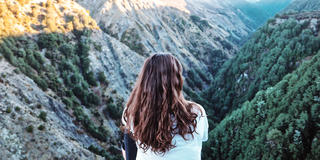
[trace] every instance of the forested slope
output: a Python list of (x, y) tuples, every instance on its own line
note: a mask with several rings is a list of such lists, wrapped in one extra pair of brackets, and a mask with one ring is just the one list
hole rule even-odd
[(320, 159), (320, 97), (320, 52), (311, 59), (305, 62), (295, 71), (287, 75), (279, 82), (275, 85), (257, 93), (253, 100), (245, 102), (240, 109), (235, 110), (232, 114), (226, 117), (215, 129), (210, 132), (209, 140), (206, 144), (203, 158), (208, 159), (301, 159)]
[(224, 64), (208, 90), (204, 91), (201, 96), (194, 96), (207, 107), (212, 129), (209, 135), (209, 140), (204, 146), (204, 159), (320, 159), (320, 145), (319, 141), (320, 135), (320, 102), (319, 98), (320, 88), (320, 42), (319, 33), (320, 15), (319, 11), (308, 12), (277, 15), (274, 19), (270, 19), (267, 24), (260, 28), (242, 48), (238, 54)]
[(307, 16), (303, 17), (302, 14), (291, 15), (291, 17), (284, 16), (269, 20), (267, 24), (260, 28), (242, 48), (236, 56), (224, 64), (208, 90), (204, 91), (200, 100), (206, 105), (211, 107), (206, 108), (213, 113), (212, 119), (218, 121), (222, 119), (229, 112), (241, 106), (244, 102), (253, 98), (258, 91), (266, 89), (278, 83), (284, 76), (293, 71), (304, 61), (309, 59), (320, 50), (320, 38), (318, 37), (320, 16), (319, 16), (319, 12), (312, 12), (312, 15), (318, 15), (313, 17)]

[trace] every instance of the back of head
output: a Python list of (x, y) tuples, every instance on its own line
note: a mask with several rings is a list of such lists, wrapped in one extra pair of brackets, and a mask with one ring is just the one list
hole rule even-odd
[[(157, 153), (164, 153), (175, 146), (171, 143), (174, 135), (179, 134), (185, 138), (185, 134), (193, 134), (196, 124), (196, 114), (192, 112), (193, 105), (185, 100), (182, 93), (183, 84), (182, 73), (182, 67), (179, 61), (173, 56), (167, 53), (161, 53), (159, 54), (155, 54), (148, 58), (145, 62), (134, 88), (128, 101), (126, 110), (124, 113), (124, 118), (127, 123), (126, 129), (133, 129), (133, 138), (139, 141), (140, 147), (146, 151), (150, 148), (153, 151)], [(133, 124), (133, 126), (129, 126), (129, 124)], [(176, 125), (173, 124), (175, 120)]]

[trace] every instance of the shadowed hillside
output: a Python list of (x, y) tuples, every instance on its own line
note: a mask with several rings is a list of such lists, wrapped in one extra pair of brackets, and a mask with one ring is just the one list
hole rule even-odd
[[(291, 18), (287, 17), (280, 17), (269, 20), (267, 24), (254, 34), (251, 39), (247, 42), (236, 56), (224, 64), (208, 90), (203, 93), (203, 97), (210, 102), (209, 106), (208, 110), (212, 110), (213, 116), (215, 118), (221, 119), (232, 110), (238, 108), (247, 100), (251, 100), (258, 91), (263, 90), (278, 83), (285, 75), (293, 71), (304, 61), (309, 59), (320, 50), (320, 39), (318, 36), (320, 21), (318, 17), (309, 17), (307, 12), (304, 14), (300, 14), (292, 15)], [(314, 15), (319, 14), (317, 11), (311, 14)]]
[(300, 67), (292, 73), (288, 74), (280, 81), (275, 85), (257, 93), (253, 100), (245, 102), (241, 107), (233, 112), (217, 125), (210, 133), (209, 140), (204, 148), (204, 153), (203, 158), (208, 159), (307, 159), (314, 160), (320, 158), (320, 145), (319, 141), (320, 135), (320, 101), (319, 97), (320, 89), (320, 51), (313, 58), (302, 63)]

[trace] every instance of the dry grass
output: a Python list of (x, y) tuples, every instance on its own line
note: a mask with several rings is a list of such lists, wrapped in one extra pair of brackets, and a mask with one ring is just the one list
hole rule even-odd
[[(4, 37), (13, 36), (17, 36), (22, 35), (26, 33), (53, 32), (65, 33), (73, 30), (74, 29), (81, 29), (86, 28), (95, 29), (99, 29), (96, 23), (90, 16), (87, 10), (83, 8), (75, 2), (70, 0), (58, 1), (48, 0), (47, 3), (34, 3), (29, 0), (7, 0), (0, 3), (0, 38)], [(74, 18), (70, 21), (65, 19), (66, 16)]]

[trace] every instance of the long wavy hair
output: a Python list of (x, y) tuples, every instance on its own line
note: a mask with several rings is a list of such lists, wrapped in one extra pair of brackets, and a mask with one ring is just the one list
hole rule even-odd
[(182, 93), (183, 85), (182, 70), (182, 66), (176, 58), (170, 54), (166, 53), (160, 53), (150, 56), (152, 57), (147, 58), (139, 75), (134, 88), (127, 103), (123, 116), (123, 120), (127, 123), (123, 128), (133, 131), (132, 138), (139, 142), (139, 147), (146, 151), (150, 148), (154, 152), (163, 154), (176, 146), (172, 142), (174, 135), (179, 134), (186, 140), (188, 140), (186, 136), (187, 134), (191, 134), (193, 136), (197, 124), (196, 120), (197, 114), (192, 111), (193, 107), (198, 107), (195, 103), (186, 101)]

